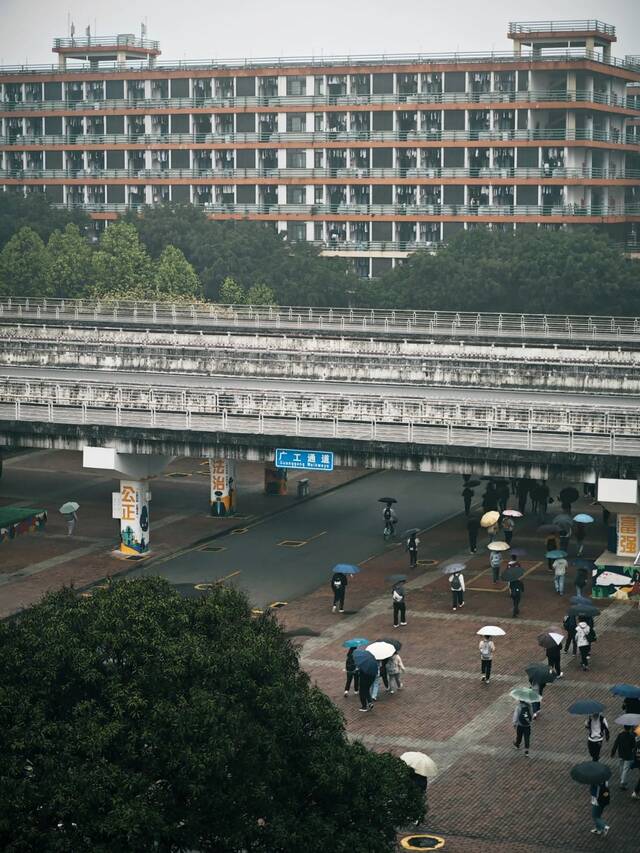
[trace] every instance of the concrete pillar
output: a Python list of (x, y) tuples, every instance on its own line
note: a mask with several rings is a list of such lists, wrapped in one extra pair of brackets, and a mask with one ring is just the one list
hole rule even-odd
[(150, 549), (150, 530), (148, 480), (120, 480), (120, 542), (119, 549), (122, 554), (140, 556), (148, 553)]
[(236, 508), (236, 465), (234, 460), (219, 458), (209, 458), (210, 472), (210, 506), (211, 516), (222, 517), (235, 514)]
[(287, 478), (288, 474), (287, 469), (278, 468), (272, 464), (265, 464), (264, 474), (265, 490), (265, 494), (270, 495), (278, 495), (282, 496), (287, 494)]
[(59, 70), (63, 71), (66, 70), (66, 55), (62, 54), (58, 54), (58, 64)]

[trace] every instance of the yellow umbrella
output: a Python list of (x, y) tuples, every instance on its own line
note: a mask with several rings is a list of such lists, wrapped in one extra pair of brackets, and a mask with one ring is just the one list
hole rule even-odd
[(487, 545), (488, 549), (494, 551), (505, 551), (510, 550), (510, 545), (503, 541), (494, 541)]
[(492, 526), (497, 523), (500, 517), (500, 513), (496, 511), (489, 511), (484, 514), (481, 518), (480, 523), (483, 528), (487, 528)]

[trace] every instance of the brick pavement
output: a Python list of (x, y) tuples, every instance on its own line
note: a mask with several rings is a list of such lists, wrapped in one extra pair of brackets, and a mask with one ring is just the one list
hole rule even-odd
[[(420, 558), (446, 562), (459, 558), (467, 563), (467, 592), (464, 610), (451, 612), (449, 587), (438, 566), (409, 571), (407, 555), (396, 545), (369, 561), (348, 589), (347, 614), (331, 614), (329, 584), (278, 612), (287, 630), (312, 629), (320, 636), (300, 638), (302, 666), (344, 713), (348, 734), (373, 749), (397, 753), (414, 748), (432, 754), (441, 771), (430, 785), (429, 814), (424, 829), (446, 837), (446, 849), (458, 853), (548, 853), (565, 849), (580, 853), (607, 848), (618, 853), (635, 853), (640, 825), (640, 804), (618, 789), (618, 764), (609, 758), (610, 745), (603, 750), (603, 760), (612, 765), (612, 803), (605, 815), (612, 828), (607, 839), (592, 835), (588, 789), (570, 780), (569, 768), (579, 761), (588, 760), (584, 719), (567, 714), (567, 707), (578, 698), (592, 697), (605, 702), (613, 738), (619, 729), (613, 723), (622, 703), (607, 690), (616, 681), (640, 682), (640, 613), (624, 605), (603, 604), (589, 672), (583, 674), (572, 655), (563, 656), (564, 678), (546, 688), (540, 717), (534, 724), (530, 759), (512, 747), (511, 715), (515, 704), (507, 692), (516, 684), (526, 684), (525, 665), (545, 659), (535, 636), (553, 624), (560, 626), (573, 588), (568, 577), (565, 597), (557, 596), (543, 556), (544, 544), (534, 532), (537, 519), (519, 521), (517, 544), (530, 552), (522, 562), (527, 574), (520, 618), (514, 621), (504, 583), (495, 587), (486, 574), (487, 552), (473, 556), (465, 552), (466, 533), (461, 516), (421, 535)], [(397, 637), (403, 641), (402, 657), (407, 668), (404, 691), (391, 696), (381, 692), (373, 712), (360, 715), (357, 696), (343, 697), (345, 652), (340, 643), (350, 636)], [(497, 640), (491, 685), (481, 683), (476, 630), (488, 622), (501, 625), (508, 634)], [(393, 629), (389, 585), (383, 577), (400, 570), (412, 578), (407, 584), (408, 626)], [(593, 525), (586, 553), (596, 555), (602, 548), (600, 525)], [(576, 512), (589, 506), (576, 504)]]

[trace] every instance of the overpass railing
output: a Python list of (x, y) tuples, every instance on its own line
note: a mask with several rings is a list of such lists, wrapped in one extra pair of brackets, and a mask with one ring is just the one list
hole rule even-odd
[(245, 328), (269, 330), (288, 329), (309, 332), (364, 333), (371, 335), (390, 333), (412, 336), (463, 338), (516, 339), (542, 341), (591, 341), (640, 344), (640, 317), (561, 315), (369, 309), (324, 307), (227, 305), (210, 303), (188, 304), (150, 302), (43, 299), (0, 297), (0, 320), (51, 322), (113, 323), (119, 327), (129, 324), (148, 326), (169, 326), (185, 328)]
[(400, 444), (447, 445), (599, 455), (640, 455), (640, 407), (561, 407), (515, 405), (509, 401), (492, 404), (473, 400), (429, 399), (408, 396), (394, 397), (291, 392), (281, 393), (230, 387), (216, 391), (200, 388), (102, 383), (82, 384), (71, 382), (6, 378), (0, 381), (0, 421), (138, 428), (142, 430), (176, 430), (181, 432), (238, 433), (305, 438), (340, 439), (362, 442), (392, 442)]

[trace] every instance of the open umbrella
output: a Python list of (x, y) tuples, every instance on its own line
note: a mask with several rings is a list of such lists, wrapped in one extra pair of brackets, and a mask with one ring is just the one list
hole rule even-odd
[(487, 548), (492, 551), (506, 551), (510, 549), (510, 546), (506, 542), (502, 541), (493, 541), (488, 544)]
[(527, 686), (525, 687), (519, 687), (513, 688), (510, 692), (510, 696), (519, 701), (530, 703), (542, 701), (539, 693)]
[(555, 680), (556, 676), (555, 671), (549, 669), (548, 665), (539, 662), (537, 663), (531, 664), (525, 668), (525, 671), (532, 682), (539, 685), (550, 683)]
[(75, 512), (79, 509), (79, 503), (72, 501), (64, 503), (59, 509), (60, 514), (71, 514)]
[(582, 605), (590, 607), (594, 606), (592, 603), (591, 599), (585, 597), (581, 595), (575, 595), (570, 598), (570, 605)]
[(555, 524), (543, 524), (537, 528), (537, 533), (542, 534), (552, 534), (559, 533), (560, 529), (559, 525)]
[(615, 685), (610, 688), (610, 692), (615, 695), (621, 696), (625, 698), (640, 698), (640, 687), (625, 683), (621, 683)]
[(391, 497), (383, 497), (378, 499), (378, 502), (382, 502), (386, 504), (393, 504), (398, 502), (395, 498)]
[(376, 660), (384, 660), (393, 656), (396, 650), (393, 644), (382, 641), (377, 641), (367, 646), (365, 650), (375, 657)]
[(518, 547), (514, 547), (516, 548), (511, 548), (511, 555), (518, 558), (521, 558), (526, 556), (527, 552), (524, 548)]
[(364, 638), (354, 638), (346, 640), (341, 644), (345, 648), (357, 648), (361, 646), (365, 646), (369, 644), (368, 639)]
[(579, 496), (579, 493), (575, 487), (565, 487), (560, 491), (559, 495), (561, 502), (566, 503), (571, 503), (577, 500)]
[(586, 524), (593, 523), (594, 519), (591, 515), (584, 513), (580, 513), (573, 517), (574, 521), (579, 523)]
[(476, 631), (477, 635), (484, 636), (489, 636), (494, 637), (503, 636), (507, 633), (503, 629), (497, 626), (486, 626)]
[(557, 515), (553, 519), (553, 524), (555, 524), (562, 528), (570, 527), (572, 523), (572, 517), (566, 513), (562, 513)]
[(595, 562), (591, 559), (580, 557), (572, 559), (572, 563), (575, 568), (585, 569), (591, 572), (595, 567)]
[(544, 554), (547, 559), (556, 559), (563, 558), (567, 556), (567, 552), (561, 549), (556, 549), (548, 551)]
[(595, 617), (599, 615), (601, 611), (596, 607), (592, 605), (573, 605), (567, 611), (568, 615), (574, 616), (578, 616), (582, 615), (586, 617)]
[(360, 573), (361, 570), (358, 566), (349, 564), (337, 564), (330, 570), (334, 573), (353, 574)]
[(554, 648), (562, 643), (564, 639), (564, 636), (558, 633), (552, 632), (543, 632), (537, 636), (538, 644), (545, 649), (550, 649)]
[(577, 764), (572, 767), (570, 773), (571, 777), (579, 783), (592, 785), (601, 783), (608, 780), (611, 776), (611, 770), (608, 766), (597, 761), (590, 761)]
[(483, 528), (488, 528), (492, 526), (498, 522), (500, 517), (500, 513), (496, 511), (492, 510), (485, 513), (481, 516), (480, 523)]
[(481, 482), (478, 480), (469, 480), (464, 483), (464, 486), (471, 488), (475, 488), (481, 485)]
[(401, 538), (409, 538), (409, 537), (417, 534), (420, 533), (420, 529), (413, 527), (415, 528), (410, 528), (402, 533), (402, 534)]
[(394, 638), (383, 638), (377, 642), (382, 642), (390, 644), (394, 647), (396, 651), (400, 651), (402, 647), (402, 642)]
[(453, 563), (443, 566), (441, 570), (444, 574), (448, 575), (457, 573), (465, 571), (466, 567), (464, 563), (456, 562), (458, 563)]
[(583, 700), (577, 700), (568, 708), (568, 712), (573, 715), (578, 715), (583, 716), (596, 713), (600, 713), (606, 709), (604, 705), (596, 700), (590, 699), (585, 699)]
[(393, 574), (386, 577), (385, 576), (385, 580), (394, 584), (399, 583), (405, 582), (407, 580), (407, 576), (403, 574)]
[(523, 517), (523, 513), (517, 510), (513, 509), (507, 509), (502, 511), (502, 515), (508, 517), (519, 518)]
[(517, 565), (516, 566), (508, 567), (501, 575), (501, 579), (509, 583), (523, 577), (524, 571), (521, 566)]
[(640, 714), (634, 713), (627, 713), (622, 715), (615, 720), (615, 723), (624, 726), (634, 726), (640, 725)]
[(355, 664), (362, 674), (374, 677), (378, 674), (378, 663), (375, 657), (369, 652), (361, 648), (355, 650), (353, 657)]
[(404, 762), (419, 775), (430, 778), (436, 775), (438, 770), (437, 766), (433, 760), (426, 754), (419, 752), (405, 752), (399, 758)]

